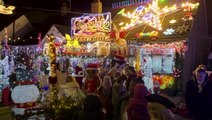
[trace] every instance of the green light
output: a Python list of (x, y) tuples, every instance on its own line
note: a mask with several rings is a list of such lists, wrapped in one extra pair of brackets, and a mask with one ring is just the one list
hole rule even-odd
[(166, 2), (166, 0), (160, 0), (160, 3), (162, 3)]

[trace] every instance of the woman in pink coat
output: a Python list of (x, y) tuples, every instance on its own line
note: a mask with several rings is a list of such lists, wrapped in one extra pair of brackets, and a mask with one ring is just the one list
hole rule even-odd
[(138, 84), (134, 87), (134, 97), (132, 98), (130, 98), (127, 108), (128, 120), (150, 120), (150, 117), (148, 112), (147, 103), (147, 99), (146, 101), (145, 96), (149, 93), (147, 89), (143, 84), (140, 83)]

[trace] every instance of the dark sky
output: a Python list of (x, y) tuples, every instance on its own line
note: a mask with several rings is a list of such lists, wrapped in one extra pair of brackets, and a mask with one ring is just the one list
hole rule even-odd
[[(80, 13), (82, 14), (70, 13), (66, 14), (65, 16), (61, 16), (60, 9), (64, 1), (69, 1), (67, 0), (4, 0), (5, 5), (13, 5), (17, 8), (12, 12), (15, 12), (11, 15), (4, 15), (0, 14), (0, 23), (1, 21), (0, 28), (0, 32), (5, 27), (12, 23), (12, 22), (18, 18), (23, 15), (25, 15), (33, 26), (34, 29), (26, 38), (30, 36), (37, 36), (37, 32), (42, 32), (43, 35), (47, 34), (46, 33), (50, 28), (53, 24), (58, 24), (68, 26), (70, 26), (70, 22), (72, 17), (77, 17), (83, 15), (83, 13), (89, 13), (91, 8), (90, 9), (91, 3), (95, 0), (71, 0), (71, 11)], [(112, 2), (116, 1), (114, 0), (102, 0), (104, 10), (109, 8), (110, 10)]]
[[(61, 6), (63, 1), (69, 1), (67, 0), (4, 0), (4, 3), (16, 6), (16, 8), (13, 15), (1, 15), (0, 13), (0, 19), (1, 23), (0, 26), (0, 30), (2, 30), (2, 27), (9, 25), (9, 22), (10, 24), (12, 20), (17, 19), (17, 17), (26, 13), (27, 11), (29, 14), (29, 11), (44, 12), (47, 14), (45, 15), (55, 14), (55, 17), (49, 17), (49, 19), (45, 21), (48, 21), (50, 25), (51, 24), (53, 23), (67, 25), (69, 26), (71, 17), (81, 16), (83, 14), (69, 14), (65, 17), (61, 18), (58, 17), (59, 12)], [(72, 6), (71, 11), (83, 13), (85, 12), (86, 13), (90, 12), (90, 7), (91, 3), (95, 0), (71, 0), (71, 2)], [(103, 10), (105, 10), (109, 11), (111, 7), (111, 4), (114, 2), (123, 1), (121, 0), (101, 0), (103, 4)], [(206, 0), (207, 2), (206, 4), (207, 8), (208, 18), (208, 22), (212, 23), (211, 21), (212, 19), (212, 15), (209, 14), (209, 12), (211, 12), (212, 7), (210, 7), (212, 4), (212, 0)], [(47, 10), (54, 10), (58, 11), (58, 12), (44, 11)], [(212, 24), (207, 25), (212, 29)], [(40, 17), (42, 16), (36, 15), (36, 16)], [(171, 1), (175, 1), (175, 0), (169, 0)], [(176, 1), (180, 1), (181, 0), (177, 0)], [(44, 10), (39, 10), (42, 9)], [(184, 0), (186, 1), (188, 0)]]
[[(30, 14), (32, 13), (28, 13), (32, 11), (47, 13), (45, 14), (48, 15), (46, 16), (55, 14), (56, 15), (58, 19), (58, 14), (60, 14), (60, 9), (64, 1), (70, 1), (68, 0), (4, 0), (5, 5), (12, 5), (16, 6), (16, 9), (15, 9), (13, 14), (11, 15), (2, 15), (0, 14), (1, 23), (0, 27), (1, 29), (5, 22), (6, 26), (5, 24), (6, 27), (10, 22), (11, 24), (11, 20), (18, 19), (16, 18), (24, 14)], [(80, 14), (72, 14), (70, 13), (66, 16), (70, 17), (74, 17), (83, 15), (83, 13), (89, 13), (91, 8), (90, 9), (91, 3), (95, 0), (71, 0), (71, 11), (79, 13), (82, 13)], [(105, 1), (102, 1), (104, 10), (109, 8), (110, 9), (111, 4), (113, 0), (104, 0)], [(54, 21), (53, 18), (52, 21)], [(69, 20), (66, 21), (69, 22)], [(66, 18), (69, 19), (71, 18)], [(29, 15), (31, 16), (33, 15)], [(60, 21), (62, 21), (61, 19)]]
[[(27, 7), (38, 8), (51, 9), (55, 9), (53, 10), (58, 9), (59, 11), (62, 2), (65, 1), (69, 1), (67, 0), (4, 0), (5, 4), (9, 4), (21, 7)], [(92, 1), (95, 1), (93, 0), (71, 0), (72, 7), (73, 11), (89, 11), (90, 9), (90, 5)], [(116, 0), (102, 0), (102, 2), (105, 8), (106, 7), (110, 7), (112, 2), (118, 1)]]

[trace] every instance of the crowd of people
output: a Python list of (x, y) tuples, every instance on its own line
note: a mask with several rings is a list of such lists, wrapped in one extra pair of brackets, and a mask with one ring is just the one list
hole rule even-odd
[[(86, 75), (80, 87), (83, 90), (87, 97), (85, 99), (81, 110), (76, 112), (73, 117), (74, 120), (178, 120), (188, 119), (187, 118), (177, 117), (182, 115), (179, 111), (178, 106), (166, 97), (161, 94), (157, 93), (152, 94), (145, 85), (141, 74), (137, 73), (134, 67), (126, 65), (124, 60), (120, 55), (112, 60), (110, 68), (106, 69), (101, 67), (101, 70), (97, 64), (92, 64), (87, 66), (86, 71)], [(208, 79), (205, 67), (203, 66), (198, 66), (194, 73), (194, 77), (187, 83), (185, 97), (185, 101), (188, 111), (186, 117), (197, 120), (212, 120), (212, 82)]]

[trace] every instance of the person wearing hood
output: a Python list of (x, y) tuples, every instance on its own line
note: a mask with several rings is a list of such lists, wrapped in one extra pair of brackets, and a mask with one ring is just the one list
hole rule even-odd
[(199, 65), (194, 72), (194, 78), (191, 80), (187, 82), (185, 96), (185, 100), (189, 113), (194, 119), (195, 120), (211, 120), (212, 118), (212, 83), (208, 78), (205, 67), (203, 65)]
[(146, 86), (142, 85), (144, 84), (138, 83), (139, 84), (135, 85), (134, 90), (134, 97), (132, 98), (130, 98), (127, 108), (127, 110), (128, 120), (150, 120), (150, 117), (148, 112), (147, 101), (145, 97), (149, 94), (148, 90), (147, 90)]

